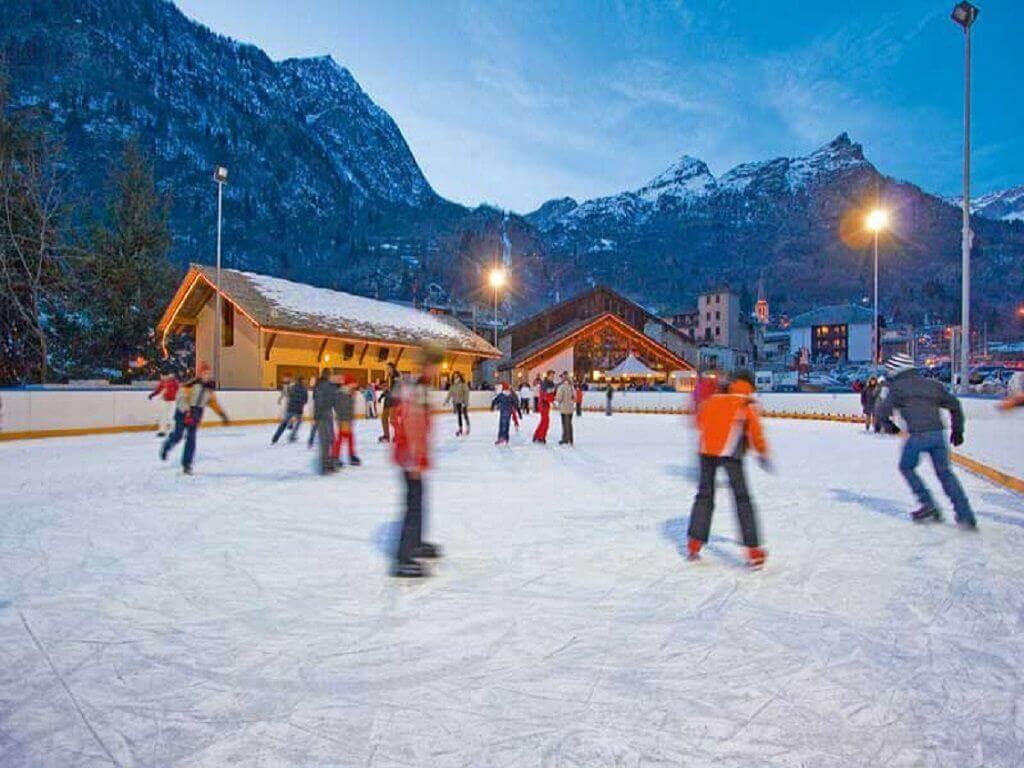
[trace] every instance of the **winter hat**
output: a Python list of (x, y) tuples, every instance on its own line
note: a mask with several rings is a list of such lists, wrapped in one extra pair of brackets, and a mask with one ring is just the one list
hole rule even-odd
[(913, 358), (906, 354), (902, 353), (896, 353), (889, 358), (885, 364), (886, 370), (890, 377), (894, 377), (906, 371), (915, 369), (916, 366)]
[(733, 375), (733, 381), (744, 381), (752, 386), (756, 386), (754, 374), (748, 369), (737, 369)]

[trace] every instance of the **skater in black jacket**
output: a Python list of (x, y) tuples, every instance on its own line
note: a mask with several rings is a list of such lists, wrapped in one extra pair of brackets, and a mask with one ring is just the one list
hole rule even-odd
[(320, 474), (328, 474), (336, 470), (338, 464), (332, 459), (331, 451), (334, 440), (334, 420), (333, 413), (338, 393), (338, 386), (331, 378), (330, 371), (325, 369), (322, 373), (313, 391), (313, 407), (314, 425), (310, 433), (316, 436), (319, 442), (319, 459), (317, 467)]
[(899, 411), (909, 433), (899, 464), (900, 470), (921, 505), (911, 516), (914, 521), (941, 520), (942, 516), (926, 486), (915, 471), (922, 454), (928, 454), (944, 491), (953, 504), (957, 523), (963, 528), (973, 530), (977, 527), (975, 516), (961, 484), (952, 472), (941, 413), (943, 409), (951, 413), (951, 433), (949, 441), (955, 448), (963, 443), (965, 422), (963, 410), (957, 398), (947, 391), (939, 381), (921, 376), (917, 371), (913, 358), (904, 354), (895, 354), (887, 361), (886, 366), (889, 377), (889, 392), (879, 405), (879, 417), (884, 421), (890, 421), (894, 411)]
[(303, 412), (309, 398), (304, 379), (300, 375), (288, 389), (287, 394), (287, 405), (285, 414), (272, 438), (272, 444), (276, 444), (284, 431), (290, 427), (289, 442), (294, 442), (298, 436), (298, 431), (301, 424)]

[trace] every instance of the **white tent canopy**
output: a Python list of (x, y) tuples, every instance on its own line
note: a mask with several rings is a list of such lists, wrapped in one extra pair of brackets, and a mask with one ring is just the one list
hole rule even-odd
[(633, 353), (629, 353), (626, 358), (612, 369), (606, 372), (605, 376), (609, 378), (618, 378), (660, 376), (664, 375), (663, 373), (650, 368), (637, 358)]

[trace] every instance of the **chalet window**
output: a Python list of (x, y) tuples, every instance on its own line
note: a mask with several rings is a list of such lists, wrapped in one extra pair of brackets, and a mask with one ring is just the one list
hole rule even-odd
[(711, 320), (711, 313), (709, 310), (706, 314), (706, 320), (709, 321)]
[(386, 346), (381, 346), (378, 351), (378, 362), (385, 362), (388, 358), (389, 354), (389, 350)]
[(234, 325), (234, 305), (230, 302), (226, 301), (222, 301), (221, 307), (222, 319), (222, 345), (225, 347), (233, 347)]
[(354, 355), (354, 344), (348, 343), (343, 346), (343, 356), (345, 360), (352, 358)]
[(720, 303), (720, 296), (721, 295), (717, 294), (715, 296), (715, 302), (716, 304)]

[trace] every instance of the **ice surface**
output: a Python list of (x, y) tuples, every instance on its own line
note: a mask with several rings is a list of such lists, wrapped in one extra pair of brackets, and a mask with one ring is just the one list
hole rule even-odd
[(865, 435), (859, 426), (771, 420), (765, 426), (776, 455), (777, 475), (752, 468), (749, 475), (770, 555), (765, 571), (751, 574), (741, 567), (732, 511), (724, 489), (705, 561), (688, 564), (678, 552), (694, 488), (693, 437), (682, 417), (585, 414), (576, 427), (576, 448), (533, 447), (523, 433), (506, 449), (493, 448), (495, 417), (473, 414), (473, 436), (457, 442), (450, 418), (440, 421), (438, 463), (429, 490), (430, 537), (444, 543), (449, 556), (426, 583), (395, 582), (384, 575), (401, 489), (370, 422), (358, 424), (364, 467), (315, 478), (305, 445), (269, 446), (269, 428), (224, 428), (201, 432), (195, 478), (157, 460), (154, 436), (135, 434), (0, 444), (0, 766), (17, 766), (707, 766), (983, 766), (991, 768), (1022, 765), (1024, 638), (1024, 510), (1021, 498), (965, 473), (959, 473), (980, 514), (981, 534), (964, 534), (950, 525), (917, 528), (905, 520), (912, 501), (895, 468), (898, 440)]

